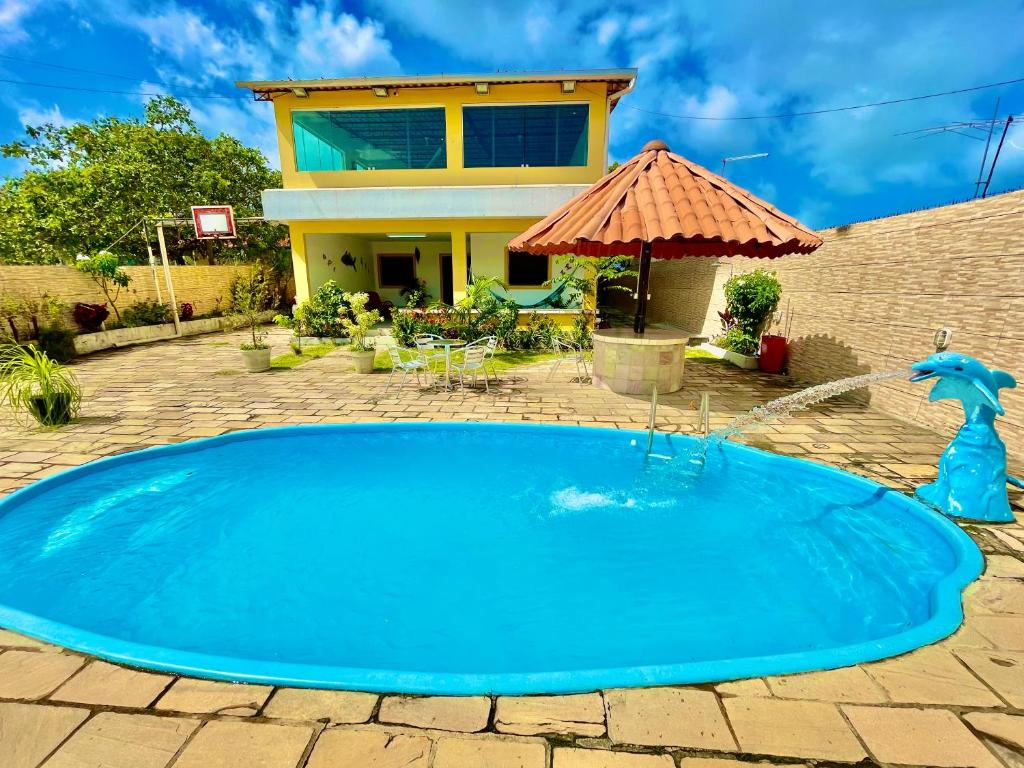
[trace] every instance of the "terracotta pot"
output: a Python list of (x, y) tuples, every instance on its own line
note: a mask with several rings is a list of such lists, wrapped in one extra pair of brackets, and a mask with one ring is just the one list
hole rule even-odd
[(255, 349), (248, 350), (244, 349), (240, 350), (246, 369), (250, 372), (261, 372), (269, 370), (271, 358), (271, 348)]

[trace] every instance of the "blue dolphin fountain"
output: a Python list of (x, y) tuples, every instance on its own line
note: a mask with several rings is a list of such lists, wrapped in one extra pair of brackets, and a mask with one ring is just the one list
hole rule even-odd
[(991, 370), (973, 357), (950, 352), (940, 352), (912, 365), (911, 382), (937, 379), (929, 394), (929, 401), (949, 399), (959, 400), (964, 408), (965, 422), (940, 457), (937, 480), (916, 489), (916, 497), (950, 516), (993, 522), (1009, 522), (1014, 520), (1007, 497), (1006, 449), (995, 428), (995, 416), (1005, 413), (998, 396), (999, 389), (1016, 387), (1016, 380), (1010, 374), (999, 370)]

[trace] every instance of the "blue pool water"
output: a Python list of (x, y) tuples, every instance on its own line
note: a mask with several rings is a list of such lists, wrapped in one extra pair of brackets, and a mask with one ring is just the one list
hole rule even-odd
[(384, 424), (259, 430), (122, 455), (48, 478), (0, 502), (0, 624), (109, 659), (216, 678), (369, 690), (446, 693), (527, 693), (580, 691), (612, 686), (698, 682), (838, 666), (903, 652), (951, 633), (961, 623), (960, 590), (981, 571), (981, 553), (956, 526), (902, 495), (837, 470), (729, 444), (711, 446), (702, 473), (689, 461), (700, 444), (692, 437), (658, 435), (654, 451), (670, 458), (646, 458), (646, 434), (601, 429), (469, 424)]

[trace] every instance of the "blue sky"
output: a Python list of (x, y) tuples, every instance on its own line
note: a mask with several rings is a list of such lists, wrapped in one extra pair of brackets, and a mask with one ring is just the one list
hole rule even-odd
[[(236, 79), (630, 66), (640, 68), (637, 90), (626, 97), (612, 118), (612, 159), (625, 160), (652, 138), (664, 138), (673, 150), (717, 171), (723, 157), (769, 151), (770, 158), (731, 165), (728, 176), (814, 227), (847, 222), (971, 197), (984, 144), (953, 133), (916, 139), (895, 134), (954, 121), (990, 118), (997, 95), (1002, 99), (1001, 114), (1021, 114), (1021, 126), (1011, 130), (993, 181), (993, 191), (1024, 186), (1024, 83), (898, 105), (814, 116), (767, 120), (696, 120), (664, 115), (716, 118), (782, 114), (920, 95), (1024, 77), (1024, 3), (921, 0), (898, 2), (608, 2), (604, 0), (362, 0), (245, 1), (148, 3), (120, 0), (0, 0), (0, 79), (129, 93), (119, 95), (0, 82), (0, 143), (22, 135), (22, 125), (141, 113), (142, 93), (171, 92), (187, 100), (204, 132), (228, 132), (261, 149), (278, 165), (270, 105), (253, 103), (232, 86)], [(0, 176), (19, 173), (19, 163), (0, 159)], [(121, 75), (115, 78), (44, 66), (40, 63)]]

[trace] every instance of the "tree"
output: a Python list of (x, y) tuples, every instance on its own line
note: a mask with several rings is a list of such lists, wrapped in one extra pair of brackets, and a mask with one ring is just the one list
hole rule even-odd
[[(261, 190), (281, 186), (280, 174), (270, 169), (262, 153), (223, 133), (211, 139), (201, 133), (186, 106), (172, 97), (158, 96), (147, 101), (143, 118), (106, 117), (66, 126), (53, 125), (26, 126), (24, 138), (0, 147), (3, 156), (25, 159), (28, 170), (0, 185), (0, 263), (74, 263), (78, 255), (96, 253), (109, 247), (145, 216), (187, 215), (193, 204), (233, 205), (237, 216), (262, 215)], [(274, 224), (241, 227), (238, 240), (203, 243), (194, 240), (190, 229), (177, 233), (169, 229), (168, 249), (173, 260), (180, 262), (210, 254), (224, 261), (250, 261), (282, 248), (287, 230)], [(142, 234), (132, 233), (115, 246), (125, 263), (143, 263), (148, 257)]]
[(78, 269), (91, 277), (100, 288), (113, 310), (119, 323), (121, 318), (116, 302), (121, 288), (127, 287), (131, 279), (127, 273), (120, 268), (120, 262), (117, 256), (107, 251), (101, 251), (90, 258), (76, 263)]

